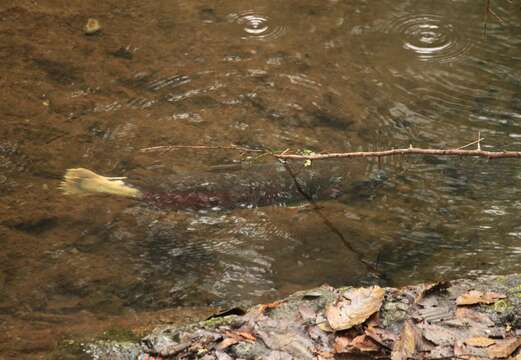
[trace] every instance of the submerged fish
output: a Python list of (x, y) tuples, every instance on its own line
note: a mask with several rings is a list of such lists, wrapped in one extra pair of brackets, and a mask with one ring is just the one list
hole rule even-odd
[[(83, 196), (102, 193), (132, 198), (149, 206), (167, 209), (209, 209), (213, 210), (256, 207), (274, 205), (288, 205), (306, 201), (323, 200), (334, 198), (342, 202), (350, 202), (354, 200), (367, 200), (367, 195), (374, 194), (375, 185), (382, 184), (385, 179), (381, 177), (371, 180), (365, 179), (365, 171), (359, 167), (351, 166), (340, 166), (325, 162), (319, 166), (294, 168), (279, 164), (266, 165), (225, 173), (206, 172), (185, 176), (173, 175), (161, 177), (157, 176), (148, 179), (149, 184), (142, 186), (148, 190), (141, 190), (126, 184), (123, 177), (107, 177), (99, 175), (90, 170), (82, 168), (68, 169), (60, 187), (66, 195)], [(378, 273), (376, 267), (364, 259), (364, 253), (354, 248), (351, 244), (327, 217), (320, 212), (318, 207), (313, 207), (326, 225), (360, 261), (371, 272)], [(368, 190), (363, 192), (360, 197), (360, 189)]]
[(299, 168), (297, 173), (288, 170), (288, 168), (280, 164), (271, 164), (222, 174), (210, 172), (201, 173), (183, 177), (176, 175), (153, 178), (144, 191), (123, 183), (124, 177), (106, 177), (84, 168), (68, 169), (60, 186), (66, 195), (83, 196), (102, 193), (133, 198), (151, 205), (163, 208), (186, 209), (199, 209), (206, 208), (227, 209), (241, 207), (254, 207), (272, 205), (285, 205), (310, 200), (337, 198), (347, 191), (346, 178), (352, 186), (352, 174), (360, 175), (364, 173), (343, 167), (322, 165), (311, 168)]

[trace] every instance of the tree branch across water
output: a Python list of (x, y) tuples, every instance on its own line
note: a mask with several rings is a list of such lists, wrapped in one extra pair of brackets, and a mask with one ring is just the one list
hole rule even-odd
[(409, 148), (395, 149), (378, 151), (360, 152), (329, 153), (315, 154), (287, 154), (289, 153), (272, 154), (275, 158), (290, 160), (315, 160), (348, 158), (371, 157), (379, 158), (384, 157), (400, 155), (415, 155), (438, 156), (460, 156), (481, 157), (489, 159), (508, 158), (521, 158), (521, 152), (517, 151), (487, 151), (479, 149), (472, 150), (456, 149), (440, 149), (418, 148), (411, 146)]
[[(278, 159), (285, 160), (308, 160), (312, 161), (316, 160), (333, 159), (358, 158), (380, 158), (399, 155), (404, 156), (422, 155), (425, 156), (447, 156), (470, 157), (480, 157), (489, 159), (510, 158), (521, 158), (521, 151), (487, 151), (481, 149), (481, 142), (483, 138), (479, 137), (477, 140), (459, 148), (442, 149), (424, 148), (414, 147), (411, 145), (407, 148), (394, 149), (375, 151), (347, 152), (317, 153), (310, 152), (296, 153), (290, 153), (290, 148), (280, 152), (269, 150), (254, 149), (235, 145), (222, 146), (190, 145), (180, 145), (158, 146), (141, 149), (141, 152), (166, 151), (172, 151), (182, 149), (211, 150), (230, 150), (239, 151), (243, 153), (254, 153), (258, 156), (272, 156)], [(464, 149), (468, 147), (477, 144), (477, 148), (472, 150)]]

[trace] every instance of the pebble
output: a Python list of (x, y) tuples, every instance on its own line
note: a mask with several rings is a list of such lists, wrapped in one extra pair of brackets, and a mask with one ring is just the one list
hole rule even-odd
[(86, 35), (93, 35), (99, 32), (102, 28), (100, 23), (97, 19), (91, 18), (89, 18), (86, 23), (83, 30)]

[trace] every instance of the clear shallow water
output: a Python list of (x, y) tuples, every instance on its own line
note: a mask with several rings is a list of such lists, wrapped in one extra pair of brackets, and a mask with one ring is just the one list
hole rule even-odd
[[(105, 197), (82, 199), (65, 198), (55, 190), (66, 168), (82, 166), (106, 175), (127, 176), (129, 182), (144, 188), (155, 184), (174, 188), (176, 183), (156, 184), (159, 176), (175, 174), (184, 179), (205, 171), (227, 175), (240, 159), (238, 153), (186, 150), (167, 153), (139, 153), (142, 147), (170, 144), (242, 145), (322, 151), (363, 150), (413, 145), (437, 147), (461, 146), (475, 139), (480, 131), (488, 150), (520, 149), (521, 85), (519, 24), (521, 13), (517, 4), (493, 4), (506, 23), (500, 26), (492, 17), (483, 37), (483, 7), (474, 1), (352, 1), (263, 1), (252, 5), (232, 0), (212, 3), (157, 1), (152, 4), (135, 1), (71, 3), (68, 8), (51, 0), (38, 3), (18, 1), (1, 5), (3, 96), (0, 111), (4, 123), (0, 131), (0, 293), (1, 323), (9, 337), (1, 351), (45, 351), (45, 346), (13, 340), (45, 314), (61, 315), (65, 324), (79, 313), (122, 316), (171, 306), (222, 305), (263, 301), (326, 282), (336, 285), (374, 283), (395, 285), (447, 278), (519, 271), (520, 237), (518, 160), (403, 158), (351, 162), (349, 173), (331, 171), (331, 178), (341, 177), (353, 191), (335, 200), (320, 199), (321, 216), (304, 204), (207, 212), (158, 210), (128, 200)], [(104, 26), (102, 34), (86, 38), (80, 30), (88, 17), (97, 17)], [(382, 278), (372, 275), (344, 242), (377, 266)], [(254, 168), (245, 182), (256, 182), (264, 175)], [(40, 336), (51, 342), (55, 333)]]

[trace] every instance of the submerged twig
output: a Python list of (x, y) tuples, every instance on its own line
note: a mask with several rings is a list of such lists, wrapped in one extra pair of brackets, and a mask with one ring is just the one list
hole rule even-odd
[(342, 242), (347, 249), (354, 254), (358, 256), (358, 260), (377, 276), (381, 276), (378, 271), (377, 267), (370, 262), (364, 259), (364, 254), (354, 248), (344, 236), (341, 231), (337, 229), (335, 225), (323, 214), (319, 207), (314, 200), (302, 187), (299, 182), (297, 178), (297, 174), (295, 174), (291, 166), (284, 161), (281, 161), (284, 167), (292, 179), (298, 192), (307, 200), (312, 207), (313, 211), (322, 219), (324, 223)]
[(255, 149), (242, 147), (237, 145), (232, 144), (225, 146), (201, 145), (170, 145), (149, 147), (141, 149), (140, 152), (168, 151), (173, 151), (181, 149), (209, 150), (237, 150), (247, 152), (264, 153), (266, 150)]
[[(492, 15), (495, 19), (496, 17), (497, 21), (503, 25), (507, 24), (506, 23), (500, 16), (495, 13), (491, 6), (491, 0), (486, 0), (485, 10), (483, 23), (484, 29), (484, 36), (486, 36), (487, 30), (487, 24), (489, 15)], [(510, 0), (507, 1), (511, 2)]]

